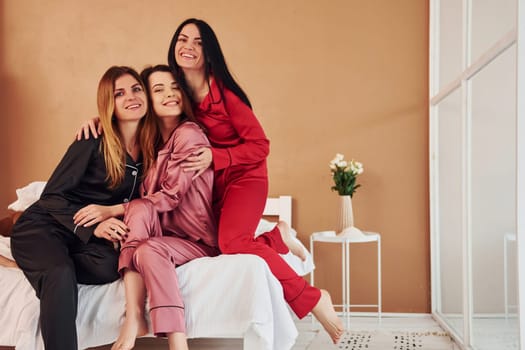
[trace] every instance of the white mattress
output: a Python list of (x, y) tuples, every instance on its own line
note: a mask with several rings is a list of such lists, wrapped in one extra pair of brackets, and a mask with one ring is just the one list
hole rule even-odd
[[(262, 259), (253, 255), (240, 254), (198, 259), (177, 268), (180, 286), (185, 303), (187, 334), (188, 338), (212, 337), (217, 338), (237, 338), (244, 337), (244, 348), (251, 350), (291, 349), (298, 334), (292, 316), (284, 300), (281, 286)], [(38, 324), (39, 312), (39, 302), (32, 288), (19, 269), (0, 267), (0, 346), (16, 346), (17, 350), (43, 350), (43, 345)], [(100, 286), (80, 285), (77, 325), (80, 349), (112, 343), (116, 340), (124, 314), (124, 288), (120, 280), (111, 284)], [(285, 258), (301, 276), (313, 270), (313, 265), (310, 255), (305, 263), (289, 253)], [(10, 257), (9, 238), (0, 237), (0, 254)], [(269, 225), (263, 222), (259, 229), (265, 229)]]

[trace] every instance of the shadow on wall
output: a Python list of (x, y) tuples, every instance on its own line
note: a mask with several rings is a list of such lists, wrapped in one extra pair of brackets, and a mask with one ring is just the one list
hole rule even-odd
[[(2, 168), (3, 171), (0, 171), (0, 182), (3, 186), (0, 186), (0, 217), (3, 217), (7, 210), (6, 206), (9, 200), (9, 169), (11, 149), (9, 146), (8, 134), (9, 126), (9, 118), (7, 113), (2, 119), (3, 125), (0, 129), (0, 147), (3, 151), (3, 157), (1, 158)], [(7, 106), (7, 96), (9, 89), (7, 88), (10, 84), (5, 67), (5, 61), (4, 54), (0, 54), (0, 83), (4, 87), (0, 96), (0, 106)], [(5, 21), (4, 20), (4, 2), (0, 2), (0, 52), (5, 53), (4, 32)]]
[(21, 113), (25, 113), (19, 109), (26, 109), (20, 89), (20, 86), (13, 73), (7, 69), (8, 54), (6, 53), (7, 21), (5, 17), (5, 2), (0, 1), (0, 53), (0, 83), (2, 86), (2, 93), (0, 93), (0, 105), (3, 107), (2, 112), (2, 127), (0, 127), (0, 148), (2, 151), (0, 170), (0, 218), (8, 214), (7, 205), (16, 199), (15, 189), (17, 184), (15, 180), (17, 154), (21, 154), (20, 149), (16, 147), (17, 141), (17, 137), (21, 136), (14, 129), (13, 116), (18, 115), (13, 113), (16, 110)]

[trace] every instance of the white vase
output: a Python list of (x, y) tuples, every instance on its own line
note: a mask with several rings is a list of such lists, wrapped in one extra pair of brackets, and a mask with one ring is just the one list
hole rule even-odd
[(354, 221), (352, 203), (352, 199), (350, 195), (345, 195), (343, 196), (339, 196), (339, 207), (338, 230), (337, 236), (355, 240), (359, 240), (365, 237), (364, 233), (359, 229), (354, 226)]
[(342, 232), (346, 228), (354, 226), (353, 210), (352, 205), (352, 199), (350, 195), (339, 195), (339, 214), (337, 232)]

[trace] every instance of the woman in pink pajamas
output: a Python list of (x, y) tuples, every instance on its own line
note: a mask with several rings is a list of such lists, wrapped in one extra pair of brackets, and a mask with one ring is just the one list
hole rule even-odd
[[(161, 65), (144, 69), (141, 76), (148, 90), (148, 97), (154, 113), (157, 117), (159, 130), (156, 142), (158, 153), (156, 163), (144, 179), (140, 189), (141, 198), (122, 205), (114, 212), (115, 216), (124, 215), (124, 223), (130, 232), (120, 237), (121, 251), (119, 259), (119, 271), (124, 277), (126, 297), (126, 317), (119, 336), (111, 350), (132, 349), (137, 336), (145, 335), (148, 330), (143, 312), (147, 289), (149, 297), (150, 317), (154, 335), (167, 336), (170, 350), (181, 350), (188, 349), (185, 333), (184, 303), (181, 297), (175, 267), (199, 257), (218, 255), (216, 228), (212, 207), (213, 170), (209, 169), (198, 176), (194, 173), (182, 171), (180, 164), (197, 150), (211, 146), (202, 129), (195, 123), (189, 100), (179, 87), (168, 66)], [(85, 223), (79, 218), (79, 225)]]
[(254, 233), (263, 212), (268, 192), (268, 183), (266, 159), (269, 153), (269, 141), (254, 114), (247, 96), (229, 72), (217, 38), (211, 27), (204, 21), (192, 18), (185, 21), (175, 31), (169, 48), (168, 59), (170, 68), (178, 74), (178, 80), (191, 95), (197, 120), (205, 126), (212, 147), (200, 148), (195, 155), (188, 158), (182, 165), (190, 173), (207, 171), (212, 165), (215, 175), (213, 203), (218, 226), (218, 241), (220, 250), (227, 254), (245, 253), (258, 255), (265, 260), (282, 285), (285, 299), (300, 319), (311, 311), (329, 334), (334, 343), (338, 342), (343, 331), (343, 326), (334, 309), (328, 292), (312, 287), (301, 277), (280, 257), (278, 253), (287, 253), (289, 249), (295, 254), (300, 254), (300, 250), (290, 242), (288, 228), (281, 224), (272, 231), (254, 239)]

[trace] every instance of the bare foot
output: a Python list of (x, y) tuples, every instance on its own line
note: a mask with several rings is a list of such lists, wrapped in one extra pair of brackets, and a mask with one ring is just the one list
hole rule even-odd
[(296, 241), (295, 240), (290, 230), (291, 230), (288, 224), (284, 221), (280, 221), (277, 225), (280, 231), (282, 239), (289, 249), (291, 253), (299, 257), (302, 261), (306, 261), (306, 255), (303, 249), (303, 246)]
[(334, 344), (338, 343), (344, 331), (344, 327), (342, 322), (337, 315), (334, 309), (329, 293), (325, 290), (321, 290), (321, 297), (316, 306), (313, 308), (312, 313), (321, 324), (331, 338)]
[(142, 315), (138, 315), (135, 317), (131, 316), (129, 317), (126, 315), (124, 323), (121, 327), (119, 336), (116, 342), (112, 346), (111, 350), (128, 350), (133, 349), (137, 337), (143, 336), (148, 333), (148, 329), (147, 324), (145, 319)]

